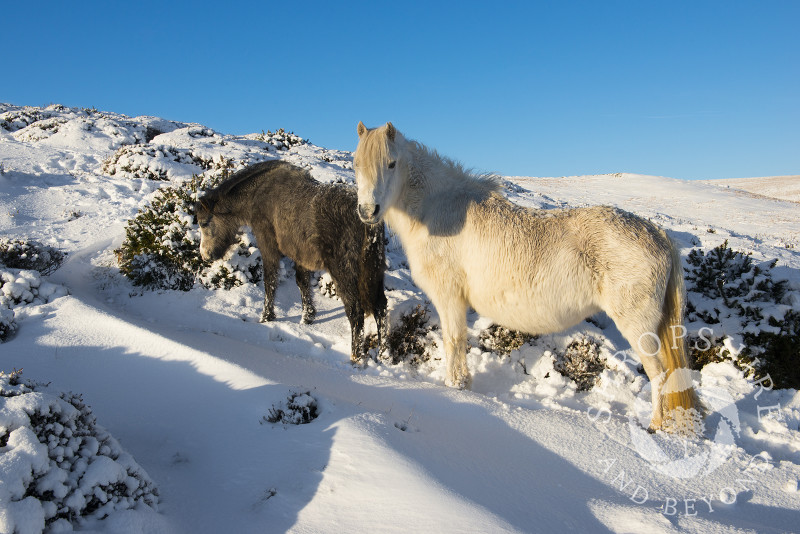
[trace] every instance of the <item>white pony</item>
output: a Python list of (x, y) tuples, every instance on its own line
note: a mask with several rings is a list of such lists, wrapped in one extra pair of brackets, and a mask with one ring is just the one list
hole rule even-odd
[(692, 418), (695, 399), (687, 364), (683, 322), (684, 284), (679, 254), (665, 232), (650, 222), (616, 208), (594, 207), (566, 210), (531, 210), (512, 204), (499, 193), (499, 185), (493, 177), (472, 175), (456, 163), (403, 136), (391, 123), (371, 130), (358, 123), (359, 141), (354, 160), (358, 195), (358, 214), (365, 223), (376, 224), (384, 220), (398, 237), (406, 253), (415, 283), (428, 295), (440, 316), (446, 359), (446, 384), (466, 388), (471, 381), (466, 361), (466, 315), (469, 306), (503, 326), (533, 334), (557, 333), (602, 310), (609, 316), (636, 351), (651, 382), (653, 407), (650, 430), (678, 430)]

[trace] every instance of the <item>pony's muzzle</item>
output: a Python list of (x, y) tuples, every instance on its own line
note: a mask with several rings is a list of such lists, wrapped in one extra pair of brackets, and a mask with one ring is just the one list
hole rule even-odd
[(380, 204), (359, 204), (357, 210), (359, 216), (363, 223), (371, 224), (375, 224), (379, 222), (379, 218)]
[(201, 258), (205, 261), (209, 261), (211, 258), (209, 251), (202, 246), (202, 243), (200, 247), (200, 252)]

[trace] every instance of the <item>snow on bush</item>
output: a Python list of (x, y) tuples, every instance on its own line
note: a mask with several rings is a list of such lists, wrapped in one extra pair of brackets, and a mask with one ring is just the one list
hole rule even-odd
[(0, 128), (10, 132), (15, 132), (23, 129), (34, 123), (42, 120), (51, 118), (54, 114), (50, 112), (62, 111), (65, 107), (61, 106), (51, 109), (41, 110), (41, 108), (28, 106), (21, 107), (6, 105), (0, 105)]
[(59, 267), (67, 255), (58, 249), (34, 242), (28, 242), (21, 240), (13, 240), (6, 238), (0, 238), (0, 264), (4, 265), (9, 268), (36, 270), (45, 275), (49, 275)]
[(13, 311), (0, 305), (0, 342), (3, 342), (12, 336), (16, 331), (18, 327), (17, 323), (15, 320), (15, 315)]
[(173, 129), (179, 125), (160, 119), (146, 119), (132, 121), (126, 116), (114, 113), (100, 112), (93, 108), (69, 108), (57, 104), (44, 108), (11, 106), (6, 104), (0, 104), (0, 128), (12, 133), (15, 138), (20, 141), (39, 142), (51, 139), (66, 138), (77, 132), (91, 132), (95, 138), (93, 142), (108, 148), (116, 148), (123, 145), (146, 143), (155, 129), (159, 131)]
[(578, 391), (585, 391), (591, 389), (600, 375), (606, 367), (606, 361), (600, 352), (600, 346), (598, 342), (590, 337), (581, 337), (568, 344), (563, 353), (558, 354), (554, 363), (554, 368), (562, 375), (574, 381)]
[(263, 422), (276, 423), (297, 425), (309, 423), (320, 415), (317, 400), (310, 394), (310, 390), (303, 393), (291, 392), (286, 401), (273, 406), (269, 411), (268, 415), (263, 418)]
[(11, 269), (4, 267), (0, 262), (0, 342), (7, 340), (18, 328), (15, 318), (14, 310), (27, 305), (37, 305), (47, 303), (53, 299), (67, 294), (66, 289), (62, 286), (43, 281), (38, 271), (29, 270)]
[(708, 251), (697, 249), (691, 251), (687, 259), (687, 322), (693, 335), (690, 344), (697, 369), (709, 363), (731, 359), (750, 378), (763, 379), (768, 376), (775, 387), (800, 389), (800, 368), (797, 364), (797, 356), (800, 352), (800, 318), (791, 303), (800, 302), (800, 295), (789, 289), (787, 280), (774, 280), (773, 273), (776, 260), (755, 264), (749, 254), (731, 250), (726, 242)]
[(112, 176), (122, 176), (133, 179), (147, 179), (159, 181), (166, 181), (188, 171), (183, 166), (194, 166), (188, 172), (202, 172), (211, 167), (210, 163), (194, 156), (190, 150), (164, 146), (122, 146), (112, 156), (103, 163), (102, 172)]
[(417, 305), (414, 309), (406, 313), (402, 313), (397, 324), (393, 325), (386, 340), (388, 351), (384, 352), (384, 358), (390, 359), (393, 364), (404, 362), (417, 366), (430, 360), (436, 349), (437, 345), (430, 334), (436, 327), (429, 324), (429, 317), (430, 311), (427, 306)]
[(257, 283), (262, 280), (261, 256), (250, 234), (242, 234), (237, 248), (225, 259), (210, 263), (201, 258), (199, 249), (200, 233), (194, 217), (194, 204), (200, 191), (215, 185), (222, 177), (207, 178), (196, 176), (176, 187), (164, 187), (157, 191), (152, 201), (127, 223), (125, 240), (120, 248), (115, 251), (121, 271), (137, 285), (150, 289), (176, 289), (188, 291), (197, 283), (209, 287), (228, 289), (248, 282)]
[(24, 534), (30, 533), (70, 531), (91, 519), (103, 519), (113, 512), (144, 507), (157, 511), (158, 491), (147, 474), (107, 431), (97, 424), (90, 408), (84, 404), (80, 396), (71, 393), (55, 395), (46, 392), (38, 385), (20, 383), (18, 371), (8, 375), (0, 372), (0, 532)]
[(189, 126), (153, 137), (147, 145), (122, 146), (102, 164), (102, 170), (105, 174), (133, 179), (147, 179), (161, 181), (183, 179), (194, 174), (218, 175), (231, 172), (252, 164), (274, 158), (278, 151), (307, 143), (302, 138), (281, 129), (276, 133), (256, 134), (241, 137), (221, 135), (208, 128), (197, 126)]
[(296, 135), (292, 132), (286, 132), (283, 128), (279, 128), (276, 132), (267, 131), (266, 133), (256, 134), (256, 138), (275, 147), (278, 150), (287, 150), (295, 146), (299, 146), (307, 143), (308, 141)]
[(59, 267), (65, 256), (62, 252), (50, 247), (31, 242), (0, 238), (0, 343), (8, 339), (18, 330), (14, 310), (22, 306), (43, 304), (56, 297), (65, 295), (66, 291), (63, 287), (42, 281), (40, 273), (49, 274)]
[(493, 352), (499, 355), (508, 356), (513, 350), (519, 350), (524, 344), (531, 344), (535, 337), (525, 333), (508, 329), (497, 324), (493, 324), (486, 329), (481, 331), (479, 337), (479, 344), (482, 351), (487, 352)]

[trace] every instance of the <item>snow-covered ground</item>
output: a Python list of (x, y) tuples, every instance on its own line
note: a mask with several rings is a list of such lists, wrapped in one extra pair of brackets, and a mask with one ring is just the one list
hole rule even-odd
[[(227, 136), (194, 124), (59, 107), (27, 108), (0, 105), (0, 237), (38, 241), (69, 253), (63, 266), (40, 282), (62, 287), (30, 305), (14, 307), (17, 333), (0, 346), (0, 372), (24, 368), (24, 378), (48, 384), (48, 390), (81, 393), (100, 423), (141, 466), (159, 489), (158, 513), (145, 506), (82, 525), (82, 529), (106, 532), (633, 532), (800, 532), (800, 395), (794, 390), (771, 390), (747, 378), (728, 361), (704, 367), (699, 390), (709, 409), (704, 440), (644, 433), (637, 414), (648, 413), (648, 381), (625, 356), (629, 346), (603, 318), (536, 341), (506, 356), (480, 350), (478, 337), (492, 322), (471, 314), (469, 363), (474, 379), (471, 392), (445, 388), (439, 331), (429, 333), (437, 357), (419, 367), (372, 362), (363, 370), (349, 364), (349, 328), (339, 301), (317, 294), (318, 316), (314, 325), (300, 325), (299, 292), (291, 279), (283, 280), (276, 297), (276, 322), (259, 324), (263, 288), (250, 284), (229, 290), (143, 291), (120, 274), (114, 252), (123, 243), (126, 222), (151, 200), (156, 189), (234, 160), (238, 164), (279, 157), (308, 168), (321, 181), (353, 181), (351, 155), (307, 144), (280, 151), (261, 136)], [(691, 247), (713, 248), (727, 240), (733, 249), (751, 252), (756, 261), (778, 259), (777, 270), (795, 293), (800, 289), (800, 211), (795, 203), (744, 195), (714, 185), (638, 175), (624, 174), (561, 178), (506, 178), (507, 194), (515, 202), (535, 208), (611, 204), (648, 217), (667, 228), (686, 254)], [(554, 369), (553, 354), (584, 334), (596, 338), (608, 364), (594, 388), (584, 393)], [(401, 250), (391, 244), (386, 283), (392, 322), (426, 298), (412, 283)], [(270, 424), (263, 419), (293, 392), (308, 393), (317, 401), (320, 417), (305, 425)], [(0, 447), (0, 469), (11, 446)]]
[(726, 188), (737, 189), (748, 193), (796, 202), (800, 202), (800, 175), (791, 175), (787, 176), (781, 176), (757, 178), (746, 178), (730, 179), (710, 180), (703, 182), (710, 184)]

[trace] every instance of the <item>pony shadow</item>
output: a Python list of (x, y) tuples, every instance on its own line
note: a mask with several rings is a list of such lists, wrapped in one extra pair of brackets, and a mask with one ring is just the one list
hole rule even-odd
[[(216, 381), (186, 363), (167, 362), (145, 357), (133, 358), (122, 349), (113, 367), (132, 384), (125, 402), (135, 405), (136, 385), (150, 382), (146, 390), (160, 392), (173, 388), (175, 400), (154, 402), (144, 410), (156, 410), (163, 403), (176, 412), (165, 420), (214, 414), (208, 425), (216, 437), (189, 435), (170, 438), (157, 466), (173, 477), (181, 475), (183, 454), (192, 462), (210, 463), (207, 482), (226, 491), (226, 484), (233, 484), (239, 498), (269, 531), (280, 532), (303, 527), (300, 512), (313, 500), (329, 463), (342, 455), (331, 455), (338, 424), (344, 419), (361, 418), (378, 427), (367, 433), (389, 448), (436, 483), (433, 488), (442, 488), (458, 502), (480, 511), (475, 516), (496, 518), (488, 525), (473, 525), (479, 531), (501, 522), (518, 531), (556, 531), (587, 528), (595, 533), (610, 531), (593, 514), (586, 503), (598, 496), (623, 505), (627, 498), (492, 414), (483, 395), (454, 390), (426, 382), (390, 381), (376, 382), (363, 373), (334, 365), (313, 355), (320, 350), (311, 339), (291, 339), (289, 352), (297, 355), (275, 353), (254, 343), (236, 340), (242, 328), (251, 332), (254, 325), (232, 318), (219, 318), (226, 337), (206, 332), (178, 332), (160, 320), (146, 326), (154, 333), (285, 385), (270, 385), (235, 391)], [(288, 429), (298, 438), (270, 440), (269, 433), (279, 430), (257, 422), (273, 402), (287, 393), (286, 384), (301, 384), (323, 400), (332, 399), (336, 406), (310, 424)], [(388, 481), (374, 480), (384, 490), (372, 500), (404, 517), (417, 517), (421, 504), (414, 495), (394, 494)], [(228, 515), (230, 508), (212, 503), (210, 497), (195, 508), (198, 518), (189, 531), (212, 532), (214, 523), (202, 508), (209, 508), (221, 517)], [(284, 495), (282, 480), (269, 476), (273, 464), (293, 465), (298, 478), (291, 495)], [(425, 516), (420, 528), (452, 529), (440, 503), (431, 503), (433, 516)], [(251, 469), (264, 484), (260, 496), (246, 493), (254, 485), (235, 482)], [(232, 446), (221, 466), (213, 466), (219, 454), (208, 441), (217, 438)], [(232, 433), (241, 426), (241, 418), (254, 421), (243, 438)], [(369, 452), (357, 447), (339, 451), (354, 459)], [(365, 505), (362, 494), (346, 500), (359, 509)], [(130, 434), (146, 436), (154, 431), (146, 427), (128, 430)], [(230, 406), (231, 424), (217, 412)], [(283, 359), (304, 360), (300, 366), (279, 363)], [(348, 491), (346, 478), (337, 480), (339, 491)], [(266, 501), (264, 495), (274, 486), (278, 493)], [(170, 495), (171, 486), (165, 486), (164, 497)], [(232, 476), (233, 481), (223, 482), (224, 475)], [(187, 469), (186, 478), (198, 475)], [(184, 478), (174, 488), (184, 488)], [(408, 425), (418, 432), (402, 430)], [(340, 517), (349, 517), (344, 508)], [(226, 495), (222, 502), (234, 501)], [(129, 408), (138, 413), (141, 406)], [(185, 392), (203, 392), (202, 396)]]
[[(328, 462), (336, 430), (331, 424), (335, 418), (328, 410), (310, 424), (299, 426), (272, 425), (263, 421), (272, 407), (286, 400), (292, 384), (265, 384), (255, 376), (254, 387), (241, 387), (248, 377), (236, 377), (236, 368), (203, 363), (203, 356), (184, 361), (175, 360), (160, 335), (154, 344), (134, 342), (134, 346), (153, 347), (137, 351), (125, 345), (111, 348), (86, 344), (56, 348), (43, 340), (54, 335), (46, 326), (35, 328), (30, 318), (18, 336), (3, 347), (3, 367), (25, 367), (25, 377), (51, 383), (50, 389), (78, 392), (92, 409), (99, 424), (106, 428), (148, 473), (160, 491), (159, 509), (164, 520), (184, 532), (213, 533), (229, 531), (232, 517), (241, 532), (285, 532), (295, 523), (301, 510), (314, 498)], [(198, 351), (230, 355), (230, 342), (212, 334), (194, 333), (195, 343), (142, 323), (138, 327), (159, 330), (183, 346), (195, 345)], [(251, 347), (263, 359), (264, 352)]]
[[(325, 473), (325, 458), (339, 458), (331, 450), (336, 428), (326, 431), (345, 418), (364, 418), (374, 428), (368, 434), (397, 453), (404, 461), (420, 470), (434, 482), (433, 488), (445, 488), (443, 495), (450, 495), (468, 508), (483, 511), (473, 515), (494, 518), (490, 523), (469, 525), (482, 532), (499, 523), (521, 532), (539, 531), (550, 532), (570, 530), (600, 532), (611, 532), (592, 512), (587, 503), (598, 496), (621, 505), (628, 501), (626, 497), (573, 465), (567, 460), (511, 427), (488, 410), (483, 396), (454, 390), (424, 382), (410, 384), (406, 380), (397, 389), (383, 382), (376, 384), (371, 380), (352, 380), (362, 373), (333, 368), (325, 362), (306, 357), (302, 376), (277, 376), (270, 358), (299, 358), (280, 354), (270, 355), (227, 339), (197, 339), (195, 343), (220, 358), (227, 359), (252, 372), (284, 383), (301, 380), (323, 398), (333, 395), (339, 415), (328, 418), (311, 433), (319, 438), (312, 445), (320, 449), (313, 459), (320, 465), (319, 478)], [(414, 495), (403, 495), (402, 482), (392, 491), (391, 470), (384, 474), (389, 480), (374, 480), (375, 485), (384, 489), (370, 501), (372, 506), (390, 506), (393, 514), (409, 518), (419, 516), (421, 504)], [(303, 498), (276, 523), (270, 518), (269, 528), (277, 532), (303, 527), (298, 512), (309, 502)], [(449, 512), (436, 515), (442, 503), (427, 503), (434, 508), (419, 525), (422, 529), (453, 529)], [(301, 495), (313, 495), (320, 481), (307, 475)], [(361, 449), (338, 450), (353, 459), (369, 453), (368, 446)], [(356, 494), (346, 500), (359, 510), (364, 506), (363, 495)], [(338, 479), (338, 492), (347, 492), (347, 479)], [(346, 508), (338, 510), (342, 518), (350, 517)], [(413, 401), (409, 401), (409, 389), (416, 389)], [(298, 464), (298, 474), (305, 470)], [(318, 426), (316, 421), (306, 427)]]

